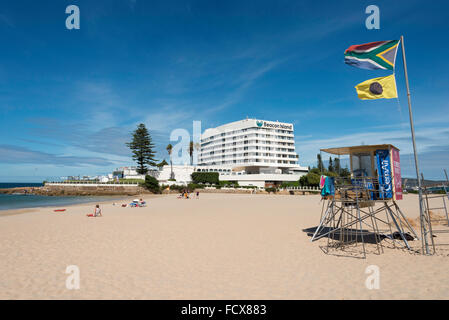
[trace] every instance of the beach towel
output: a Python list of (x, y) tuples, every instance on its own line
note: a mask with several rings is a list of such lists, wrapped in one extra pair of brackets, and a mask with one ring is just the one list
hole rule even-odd
[(321, 195), (324, 197), (325, 196), (331, 195), (335, 195), (334, 178), (335, 177), (326, 177), (325, 181), (324, 186), (321, 191)]
[(320, 180), (320, 189), (322, 189), (324, 187), (325, 183), (326, 177), (325, 175), (321, 175)]

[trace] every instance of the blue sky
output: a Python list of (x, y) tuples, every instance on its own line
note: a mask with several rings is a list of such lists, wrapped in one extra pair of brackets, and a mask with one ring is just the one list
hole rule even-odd
[[(360, 70), (343, 64), (343, 52), (349, 45), (381, 40), (397, 39), (403, 34), (405, 38), (418, 148), (422, 170), (426, 178), (442, 179), (444, 167), (449, 168), (449, 106), (447, 90), (449, 71), (447, 38), (449, 3), (444, 1), (191, 1), (98, 0), (94, 1), (2, 1), (0, 8), (0, 36), (2, 43), (0, 54), (0, 181), (40, 181), (66, 175), (109, 173), (115, 167), (133, 164), (125, 144), (136, 124), (143, 122), (148, 126), (157, 145), (159, 160), (167, 157), (165, 150), (171, 130), (178, 128), (192, 129), (192, 120), (201, 120), (203, 129), (248, 117), (294, 123), (297, 149), (301, 165), (314, 165), (320, 148), (365, 144), (392, 143), (400, 148), (404, 176), (414, 176), (407, 105), (401, 56), (398, 55), (396, 75), (400, 100), (359, 101), (353, 86), (368, 79), (388, 75), (392, 72)], [(79, 5), (81, 13), (81, 30), (67, 30), (65, 7), (71, 4)], [(379, 5), (381, 18), (380, 30), (367, 30), (365, 8), (371, 4)]]

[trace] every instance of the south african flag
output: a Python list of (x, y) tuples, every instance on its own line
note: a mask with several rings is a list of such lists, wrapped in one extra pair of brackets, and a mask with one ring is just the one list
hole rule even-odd
[(394, 70), (397, 50), (399, 44), (399, 40), (391, 40), (389, 41), (380, 41), (357, 45), (350, 46), (345, 52), (345, 63), (359, 68), (373, 70), (377, 69)]

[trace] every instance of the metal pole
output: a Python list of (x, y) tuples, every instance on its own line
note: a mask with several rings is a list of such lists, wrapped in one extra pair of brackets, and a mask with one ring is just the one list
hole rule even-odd
[[(401, 35), (402, 52), (404, 68), (405, 77), (407, 93), (409, 113), (411, 131), (413, 147), (415, 164), (417, 180), (418, 185), (419, 201), (420, 215), (422, 219), (424, 214), (422, 206), (422, 188), (419, 169), (417, 151), (415, 139), (415, 133), (413, 121), (413, 116), (411, 104), (411, 98), (409, 84), (408, 76), (406, 59), (404, 41), (404, 37)], [(429, 249), (426, 237), (422, 240), (425, 241), (425, 250), (426, 254), (429, 254)]]

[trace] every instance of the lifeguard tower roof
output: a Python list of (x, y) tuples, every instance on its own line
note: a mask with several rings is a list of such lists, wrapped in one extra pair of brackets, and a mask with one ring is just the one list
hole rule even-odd
[(382, 144), (380, 145), (363, 145), (359, 146), (341, 147), (334, 148), (320, 149), (320, 151), (325, 152), (330, 154), (341, 155), (348, 155), (352, 153), (363, 152), (369, 152), (381, 149), (387, 149), (389, 150), (393, 148), (399, 150), (398, 148), (390, 144)]

